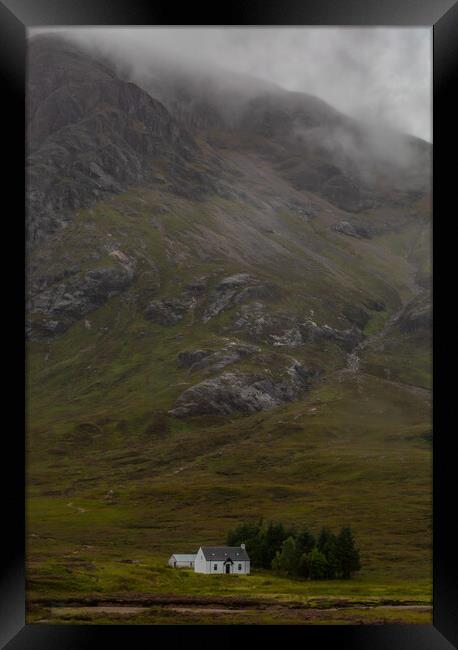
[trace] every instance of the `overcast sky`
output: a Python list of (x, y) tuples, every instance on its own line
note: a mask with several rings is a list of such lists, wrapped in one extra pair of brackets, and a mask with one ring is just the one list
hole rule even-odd
[[(80, 39), (98, 43), (113, 51), (117, 56), (144, 62), (148, 60), (148, 53), (159, 49), (169, 56), (223, 67), (237, 72), (246, 73), (271, 81), (287, 89), (314, 94), (349, 115), (388, 125), (432, 142), (432, 30), (428, 28), (324, 28), (320, 27), (290, 28), (146, 28), (142, 27), (95, 28), (70, 28)], [(30, 34), (52, 30), (30, 30)]]

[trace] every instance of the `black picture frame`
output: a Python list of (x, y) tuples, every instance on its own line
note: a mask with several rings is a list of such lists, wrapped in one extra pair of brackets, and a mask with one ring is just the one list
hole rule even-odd
[(11, 251), (10, 239), (14, 237), (14, 252), (4, 269), (4, 287), (9, 314), (6, 351), (10, 352), (7, 410), (13, 417), (10, 425), (3, 428), (2, 508), (3, 522), (0, 585), (0, 646), (10, 650), (29, 649), (60, 650), (117, 646), (139, 648), (153, 643), (184, 644), (199, 636), (201, 641), (259, 643), (260, 628), (255, 626), (228, 626), (222, 634), (221, 626), (63, 626), (25, 625), (25, 535), (24, 348), (24, 311), (23, 290), (25, 277), (24, 230), (24, 154), (26, 29), (33, 26), (64, 25), (331, 25), (430, 26), (433, 32), (434, 99), (433, 104), (434, 160), (433, 168), (434, 208), (433, 244), (434, 250), (434, 404), (433, 488), (434, 550), (433, 625), (333, 626), (269, 627), (267, 632), (272, 642), (292, 638), (315, 648), (331, 642), (341, 648), (444, 650), (458, 645), (457, 544), (451, 528), (457, 517), (455, 468), (457, 457), (452, 411), (454, 388), (443, 372), (449, 363), (450, 342), (454, 340), (453, 293), (447, 293), (446, 279), (453, 276), (453, 238), (447, 235), (452, 222), (456, 179), (456, 139), (457, 101), (453, 98), (458, 57), (458, 5), (451, 0), (331, 0), (233, 2), (221, 7), (191, 4), (179, 9), (170, 3), (111, 0), (5, 0), (0, 6), (0, 73), (3, 135), (13, 135), (10, 146), (2, 146), (2, 155), (7, 163), (3, 184), (3, 217), (3, 241)]

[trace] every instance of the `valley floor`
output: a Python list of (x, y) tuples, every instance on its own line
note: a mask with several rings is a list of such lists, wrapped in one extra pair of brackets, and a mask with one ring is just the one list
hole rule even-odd
[[(181, 430), (161, 441), (132, 437), (129, 451), (122, 440), (107, 452), (103, 440), (78, 448), (78, 453), (47, 457), (43, 454), (31, 456), (28, 507), (28, 621), (36, 623), (136, 623), (140, 624), (221, 623), (430, 623), (432, 595), (431, 560), (431, 452), (429, 438), (429, 401), (421, 394), (380, 379), (350, 373), (316, 387), (305, 402), (295, 402), (265, 416), (260, 414), (220, 424), (185, 436)], [(269, 571), (255, 571), (249, 576), (206, 576), (167, 567), (170, 553), (191, 551), (203, 543), (223, 544), (228, 530), (242, 521), (258, 519), (262, 515), (267, 520), (306, 524), (316, 533), (324, 524), (335, 531), (345, 524), (352, 525), (361, 554), (362, 570), (349, 581), (304, 581), (288, 579)], [(200, 441), (199, 454), (195, 454), (194, 440)], [(290, 457), (287, 467), (280, 460)], [(237, 454), (232, 445), (239, 440)]]
[(358, 625), (373, 624), (432, 624), (432, 610), (431, 606), (415, 605), (388, 606), (384, 605), (356, 606), (332, 606), (325, 608), (314, 608), (293, 603), (283, 606), (276, 603), (254, 601), (241, 607), (223, 603), (202, 605), (198, 602), (192, 601), (185, 606), (172, 604), (147, 606), (127, 606), (123, 605), (38, 607), (29, 622), (45, 624), (93, 624), (98, 625), (111, 624), (164, 625), (225, 625), (229, 624), (288, 625), (321, 624), (329, 625), (344, 624)]
[[(358, 576), (349, 581), (312, 582), (286, 579), (268, 571), (256, 571), (250, 576), (203, 576), (186, 569), (177, 570), (162, 566), (157, 559), (133, 565), (125, 563), (121, 566), (125, 576), (142, 577), (149, 585), (148, 591), (111, 594), (99, 592), (80, 594), (73, 592), (47, 593), (29, 592), (27, 622), (46, 624), (103, 624), (107, 623), (136, 624), (373, 624), (393, 623), (432, 624), (431, 594), (431, 583), (427, 581), (406, 582), (390, 580), (381, 576)], [(94, 580), (103, 582), (102, 570), (112, 573), (120, 569), (109, 563), (102, 569), (93, 570)]]

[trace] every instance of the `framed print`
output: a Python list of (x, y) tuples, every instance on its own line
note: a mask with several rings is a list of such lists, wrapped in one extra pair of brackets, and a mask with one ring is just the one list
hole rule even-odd
[(18, 383), (11, 384), (13, 423), (5, 429), (6, 472), (1, 641), (6, 648), (84, 648), (205, 638), (254, 641), (262, 627), (279, 640), (285, 635), (316, 644), (335, 641), (350, 648), (450, 648), (458, 642), (453, 482), (452, 385), (442, 372), (448, 361), (452, 321), (439, 307), (449, 304), (453, 238), (445, 236), (454, 166), (456, 103), (451, 97), (457, 56), (457, 8), (450, 2), (418, 3), (311, 2), (258, 9), (232, 6), (232, 15), (172, 14), (170, 7), (95, 3), (87, 11), (83, 4), (10, 2), (0, 5), (4, 123), (14, 137), (4, 152), (9, 167), (4, 189), (18, 253), (8, 268), (12, 332), (7, 339)]

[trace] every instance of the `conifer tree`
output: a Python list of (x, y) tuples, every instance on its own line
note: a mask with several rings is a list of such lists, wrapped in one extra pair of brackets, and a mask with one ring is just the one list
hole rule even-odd
[(315, 546), (307, 556), (307, 562), (308, 574), (311, 580), (321, 580), (326, 578), (328, 571), (328, 564), (325, 555)]
[(343, 527), (337, 537), (336, 544), (336, 558), (338, 565), (338, 569), (342, 578), (348, 580), (351, 576), (352, 572), (357, 571), (361, 568), (359, 551), (356, 547), (353, 535), (350, 527)]

